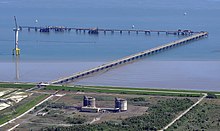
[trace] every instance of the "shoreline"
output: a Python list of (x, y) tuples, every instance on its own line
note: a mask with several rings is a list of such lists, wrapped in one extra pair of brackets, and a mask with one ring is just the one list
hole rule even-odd
[[(210, 91), (192, 90), (185, 90), (171, 89), (167, 89), (149, 88), (143, 88), (127, 87), (109, 86), (92, 86), (76, 85), (72, 86), (68, 85), (67, 86), (59, 85), (49, 85), (45, 87), (44, 86), (43, 90), (63, 90), (67, 91), (86, 92), (92, 92), (107, 93), (126, 94), (133, 94), (148, 95), (152, 95), (179, 96), (188, 97), (188, 95), (191, 95), (197, 97), (201, 96), (203, 93), (207, 93), (214, 94), (218, 96), (219, 99), (220, 97), (220, 91)], [(0, 82), (0, 88), (19, 88), (27, 90), (37, 85), (36, 83), (8, 83)]]

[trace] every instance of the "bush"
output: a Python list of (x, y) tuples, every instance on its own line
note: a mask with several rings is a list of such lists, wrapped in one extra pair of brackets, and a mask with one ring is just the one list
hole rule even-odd
[(65, 105), (65, 103), (52, 103), (47, 107), (56, 108), (63, 108)]
[(139, 101), (144, 102), (145, 100), (145, 98), (143, 97), (135, 97), (137, 98), (132, 98), (128, 100), (135, 102), (141, 102)]
[(86, 120), (86, 119), (79, 116), (80, 117), (69, 117), (65, 120), (70, 124), (82, 124), (87, 121)]
[(207, 98), (213, 99), (217, 99), (217, 96), (215, 94), (209, 93), (208, 93), (206, 97)]

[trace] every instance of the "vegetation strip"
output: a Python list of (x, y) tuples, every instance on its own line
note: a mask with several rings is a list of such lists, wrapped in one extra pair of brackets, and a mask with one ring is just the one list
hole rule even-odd
[[(71, 86), (52, 85), (50, 85), (43, 89), (56, 90), (77, 91), (88, 92), (93, 92), (112, 93), (117, 93), (122, 94), (124, 93), (131, 94), (156, 95), (163, 95), (170, 96), (168, 95), (175, 96), (193, 96), (198, 97), (202, 96), (201, 93), (207, 93), (216, 94), (220, 99), (220, 92), (214, 91), (205, 91), (189, 90), (185, 90), (167, 89), (163, 89), (145, 88), (137, 88), (127, 87), (101, 86), (83, 86), (79, 85)], [(0, 83), (0, 88), (12, 88), (27, 89), (37, 86), (32, 83)]]
[(33, 107), (38, 103), (46, 98), (48, 95), (42, 94), (44, 95), (41, 95), (37, 97), (33, 100), (32, 100), (29, 102), (17, 107), (13, 113), (5, 115), (2, 115), (0, 118), (0, 124), (1, 124), (0, 126), (8, 121), (12, 120), (13, 118), (17, 117), (22, 114), (29, 110), (29, 109)]
[[(91, 86), (52, 86), (50, 85), (43, 89), (48, 90), (59, 90), (72, 91), (87, 92), (91, 92), (108, 93), (126, 94), (149, 95), (154, 95), (171, 96), (189, 97), (199, 97), (203, 96), (202, 93), (208, 93), (210, 92), (200, 91), (191, 91), (193, 92), (181, 90), (176, 90), (154, 89), (135, 88), (129, 88), (117, 87), (113, 87)], [(213, 94), (219, 92), (212, 92)]]
[(156, 88), (158, 89), (154, 88), (146, 88), (148, 87), (144, 88), (140, 88), (128, 87), (117, 87), (111, 86), (113, 87), (107, 86), (85, 86), (83, 87), (100, 88), (115, 89), (121, 89), (125, 90), (123, 89), (136, 90), (141, 90), (154, 91), (158, 91), (162, 92), (160, 91), (173, 92), (181, 92), (188, 93), (186, 92), (191, 93), (196, 93), (194, 94), (199, 93), (205, 93), (203, 92), (207, 93), (220, 94), (220, 92), (216, 91), (207, 91), (191, 90), (186, 90), (170, 89), (162, 89)]
[(0, 88), (15, 88), (26, 89), (31, 88), (36, 85), (33, 84), (29, 84), (21, 83), (0, 83)]
[(195, 93), (193, 94), (207, 93), (220, 94), (220, 92), (216, 91), (207, 91), (191, 90), (186, 90), (170, 89), (163, 89), (155, 88), (151, 88), (145, 87), (147, 88), (140, 88), (128, 87), (124, 87), (108, 86), (85, 86), (81, 85), (83, 86), (79, 85), (72, 86), (66, 85), (68, 86), (53, 85), (48, 86), (51, 87), (49, 86), (54, 87), (68, 87), (66, 88), (70, 87), (73, 88), (71, 87), (78, 88), (92, 88), (107, 89), (116, 89), (127, 90), (125, 89), (130, 90), (137, 90), (148, 91), (152, 91), (157, 92), (155, 91), (163, 92), (161, 91), (168, 92), (173, 92), (175, 93), (182, 92), (191, 94)]

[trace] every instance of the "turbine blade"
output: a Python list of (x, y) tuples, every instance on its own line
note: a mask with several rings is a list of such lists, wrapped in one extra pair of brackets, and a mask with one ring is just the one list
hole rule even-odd
[(14, 15), (14, 18), (16, 29), (18, 28), (17, 23), (16, 17)]

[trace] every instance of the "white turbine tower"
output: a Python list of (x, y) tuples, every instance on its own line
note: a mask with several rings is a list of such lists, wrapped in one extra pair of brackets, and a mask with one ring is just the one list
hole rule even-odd
[(20, 50), (18, 46), (18, 34), (20, 30), (20, 29), (17, 24), (16, 18), (14, 15), (15, 27), (17, 27), (12, 30), (15, 31), (15, 48), (13, 50), (13, 55), (17, 55), (16, 56), (20, 55)]

